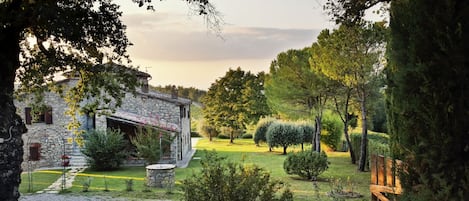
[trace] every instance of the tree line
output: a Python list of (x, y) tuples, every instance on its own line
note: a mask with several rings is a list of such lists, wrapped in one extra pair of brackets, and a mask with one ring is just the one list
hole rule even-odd
[[(312, 138), (313, 150), (321, 152), (320, 140), (321, 136), (323, 114), (326, 109), (336, 110), (344, 124), (343, 130), (350, 152), (352, 163), (355, 163), (354, 150), (350, 141), (348, 133), (350, 122), (354, 116), (353, 112), (359, 112), (362, 126), (362, 141), (367, 142), (367, 137), (369, 109), (380, 97), (379, 89), (383, 87), (382, 82), (383, 65), (382, 61), (387, 32), (384, 23), (372, 23), (364, 22), (355, 26), (341, 26), (337, 29), (331, 30), (323, 30), (319, 35), (316, 42), (309, 47), (297, 50), (292, 49), (278, 54), (277, 58), (271, 62), (269, 73), (260, 73), (255, 76), (238, 68), (227, 72), (225, 76), (213, 83), (203, 100), (205, 119), (217, 128), (228, 127), (234, 130), (245, 129), (249, 124), (256, 123), (262, 117), (273, 115), (281, 119), (311, 119), (315, 122), (314, 133)], [(360, 149), (359, 170), (364, 171), (367, 158), (366, 153), (368, 143), (362, 143)]]
[(201, 97), (203, 97), (207, 92), (204, 90), (198, 89), (193, 87), (189, 87), (187, 88), (182, 86), (168, 85), (163, 86), (159, 85), (160, 86), (151, 86), (150, 85), (151, 89), (161, 92), (169, 94), (172, 94), (174, 91), (180, 97), (181, 97), (193, 100), (192, 101), (200, 103), (201, 101)]

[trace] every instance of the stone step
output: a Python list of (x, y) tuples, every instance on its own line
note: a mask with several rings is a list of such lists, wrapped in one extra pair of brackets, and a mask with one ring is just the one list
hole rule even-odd
[(85, 156), (81, 155), (75, 155), (73, 156), (72, 154), (70, 161), (70, 165), (73, 167), (82, 167), (87, 166), (87, 160)]

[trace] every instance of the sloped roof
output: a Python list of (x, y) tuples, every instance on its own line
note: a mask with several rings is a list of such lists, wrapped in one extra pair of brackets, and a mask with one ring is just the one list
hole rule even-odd
[(132, 113), (120, 111), (117, 111), (109, 116), (112, 119), (124, 121), (140, 125), (147, 125), (152, 126), (169, 131), (178, 132), (181, 130), (177, 124), (171, 123), (161, 120), (157, 118), (144, 116)]
[(184, 98), (178, 97), (172, 97), (172, 95), (170, 94), (162, 93), (157, 91), (151, 90), (148, 93), (138, 92), (137, 93), (142, 96), (147, 96), (147, 97), (159, 99), (169, 102), (179, 105), (190, 105), (192, 102), (192, 100)]
[[(111, 63), (100, 64), (96, 65), (89, 69), (90, 71), (99, 72), (122, 72), (120, 71), (135, 73), (136, 76), (142, 78), (147, 78), (151, 77), (151, 75), (147, 73), (137, 70), (139, 69), (128, 67), (123, 65), (110, 62)], [(73, 72), (71, 71), (66, 71), (68, 72), (64, 72), (63, 75), (64, 76), (68, 78), (74, 77)]]

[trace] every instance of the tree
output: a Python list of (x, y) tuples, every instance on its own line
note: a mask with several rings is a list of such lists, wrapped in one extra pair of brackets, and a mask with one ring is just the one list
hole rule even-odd
[[(362, 143), (360, 149), (359, 170), (364, 172), (367, 156), (366, 157), (367, 143), (367, 132), (368, 128), (367, 124), (368, 108), (367, 104), (370, 96), (376, 86), (379, 75), (382, 70), (382, 65), (380, 65), (380, 59), (383, 54), (385, 38), (385, 28), (383, 23), (368, 24), (363, 22), (355, 25), (342, 25), (331, 33), (329, 30), (322, 31), (318, 38), (318, 42), (313, 44), (316, 50), (312, 54), (311, 66), (323, 73), (328, 77), (340, 83), (346, 92), (354, 91), (356, 95), (356, 99), (360, 103), (360, 107), (362, 123)], [(342, 121), (348, 123), (348, 110), (348, 105), (344, 105), (347, 110), (341, 115)], [(350, 97), (346, 97), (345, 103), (348, 104)], [(344, 129), (348, 135), (347, 128)]]
[[(201, 97), (203, 97), (206, 93), (206, 91), (198, 89), (197, 89), (193, 87), (186, 88), (182, 86), (167, 85), (165, 86), (149, 86), (154, 90), (169, 94), (172, 94), (173, 92), (177, 92), (177, 95), (180, 97), (186, 98), (190, 99), (195, 102), (200, 102)], [(175, 89), (176, 87), (176, 91), (174, 91)]]
[(299, 126), (289, 123), (278, 122), (274, 122), (268, 127), (266, 135), (267, 141), (269, 145), (269, 147), (282, 147), (283, 149), (283, 155), (287, 154), (287, 148), (292, 145), (295, 145), (303, 143), (303, 130)]
[[(110, 72), (114, 68), (103, 65), (109, 61), (117, 63), (126, 61), (128, 57), (126, 49), (131, 44), (125, 34), (125, 25), (120, 21), (121, 12), (117, 9), (120, 7), (111, 1), (100, 0), (80, 1), (35, 1), (5, 0), (0, 2), (0, 43), (2, 47), (0, 51), (0, 67), (2, 68), (0, 90), (0, 106), (2, 110), (0, 117), (0, 136), (3, 140), (0, 146), (0, 194), (0, 200), (17, 200), (19, 196), (18, 188), (20, 181), (21, 165), (23, 154), (23, 147), (22, 134), (27, 131), (13, 103), (15, 78), (21, 83), (18, 93), (23, 94), (36, 94), (40, 96), (46, 91), (54, 91), (62, 94), (68, 102), (70, 109), (67, 113), (74, 117), (79, 108), (81, 101), (86, 98), (96, 100), (111, 108), (119, 104), (119, 100), (123, 95), (122, 90), (131, 91), (137, 86), (136, 77), (130, 70), (122, 73)], [(55, 74), (68, 70), (81, 76), (81, 80), (73, 89), (64, 89), (55, 84)], [(210, 17), (217, 13), (207, 0), (188, 1), (189, 5), (195, 5), (201, 14), (207, 14), (209, 23), (215, 24), (221, 21), (216, 17)], [(146, 0), (132, 0), (142, 6), (146, 6), (151, 9), (152, 5)], [(91, 108), (96, 108), (99, 104), (91, 104)]]
[(386, 68), (387, 87), (386, 92), (387, 112), (389, 129), (391, 136), (392, 150), (395, 156), (401, 158), (405, 163), (404, 170), (400, 176), (403, 188), (402, 200), (463, 200), (469, 197), (469, 156), (468, 152), (469, 142), (469, 120), (466, 116), (469, 112), (469, 98), (467, 94), (469, 81), (469, 24), (468, 1), (451, 0), (435, 1), (416, 0), (410, 1), (402, 1), (392, 0), (390, 8), (390, 41), (387, 48), (388, 64)]
[(145, 160), (147, 164), (155, 164), (159, 162), (164, 153), (163, 147), (167, 144), (171, 144), (174, 141), (175, 135), (163, 129), (158, 129), (151, 126), (145, 125), (137, 127), (136, 135), (130, 138), (131, 143), (134, 145), (137, 152), (137, 155)]
[(284, 116), (295, 119), (302, 118), (308, 118), (314, 113), (315, 125), (315, 133), (313, 137), (313, 150), (320, 152), (320, 137), (322, 112), (326, 106), (326, 102), (330, 92), (329, 79), (324, 76), (320, 73), (311, 70), (308, 60), (311, 56), (309, 48), (305, 48), (301, 50), (289, 50), (278, 55), (276, 60), (272, 61), (269, 74), (266, 78), (266, 82), (265, 91), (270, 108), (281, 116)]
[(469, 195), (469, 140), (468, 136), (469, 130), (469, 98), (467, 94), (469, 81), (469, 22), (469, 2), (450, 0), (429, 2), (420, 0), (409, 2), (392, 2), (391, 12), (396, 13), (392, 16), (390, 25), (392, 39), (388, 51), (390, 61), (387, 69), (388, 83), (388, 116), (393, 145), (393, 151), (407, 163), (407, 170), (402, 177), (404, 189), (404, 198), (408, 200), (465, 200)]
[(225, 76), (217, 80), (212, 84), (207, 93), (203, 98), (204, 110), (204, 118), (210, 123), (214, 125), (219, 129), (223, 127), (226, 127), (230, 129), (230, 143), (233, 143), (234, 137), (234, 132), (245, 129), (247, 124), (253, 123), (257, 123), (260, 117), (265, 116), (269, 114), (266, 102), (265, 97), (262, 93), (263, 87), (263, 73), (261, 73), (257, 76), (249, 72), (245, 72), (239, 67), (235, 70), (230, 69)]
[(252, 75), (247, 77), (244, 88), (243, 87), (241, 101), (242, 99), (244, 109), (245, 109), (247, 114), (246, 119), (246, 124), (257, 124), (260, 118), (271, 114), (270, 108), (268, 107), (267, 100), (264, 94), (264, 90), (265, 72), (260, 72), (255, 76)]
[[(268, 128), (272, 123), (276, 121), (276, 119), (274, 118), (268, 117), (259, 120), (256, 126), (254, 137), (253, 139), (256, 145), (259, 146), (260, 143), (263, 142), (267, 142), (267, 138), (266, 135)], [(271, 151), (271, 147), (269, 147), (269, 151)]]

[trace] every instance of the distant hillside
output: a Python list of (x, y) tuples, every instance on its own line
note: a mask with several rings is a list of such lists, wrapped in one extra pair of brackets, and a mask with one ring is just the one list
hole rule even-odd
[(176, 89), (179, 97), (190, 99), (194, 102), (200, 103), (200, 98), (207, 93), (206, 91), (194, 88), (195, 87), (185, 88), (183, 86), (167, 85), (165, 86), (151, 86), (150, 85), (151, 89), (165, 93), (171, 94), (174, 89)]

